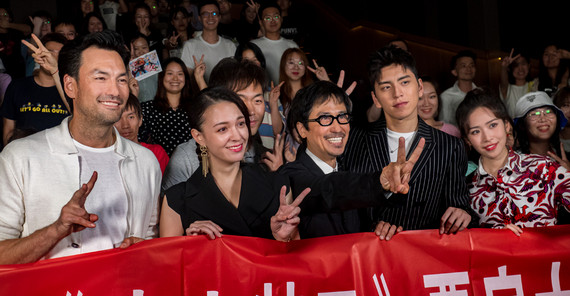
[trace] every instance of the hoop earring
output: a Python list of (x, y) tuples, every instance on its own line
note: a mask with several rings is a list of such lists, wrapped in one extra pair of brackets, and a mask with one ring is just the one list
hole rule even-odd
[(208, 150), (206, 146), (204, 146), (200, 145), (200, 148), (201, 154), (200, 154), (202, 162), (202, 172), (204, 177), (206, 177), (208, 173), (209, 169), (208, 154)]

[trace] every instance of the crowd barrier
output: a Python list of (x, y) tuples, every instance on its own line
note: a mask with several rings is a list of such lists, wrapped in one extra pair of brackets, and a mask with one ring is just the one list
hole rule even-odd
[(209, 296), (247, 295), (256, 296), (365, 296), (425, 295), (436, 296), (495, 295), (570, 296), (570, 226), (525, 229), (520, 238), (508, 230), (472, 229), (453, 235), (439, 235), (438, 230), (406, 231), (398, 234), (390, 241), (380, 241), (373, 233), (363, 233), (296, 241), (285, 243), (264, 239), (226, 235), (212, 241), (203, 236), (164, 238), (142, 242), (124, 250), (116, 249), (69, 257), (46, 260), (30, 264), (0, 266), (0, 295), (37, 295), (82, 296), (105, 295), (130, 296), (188, 295)]

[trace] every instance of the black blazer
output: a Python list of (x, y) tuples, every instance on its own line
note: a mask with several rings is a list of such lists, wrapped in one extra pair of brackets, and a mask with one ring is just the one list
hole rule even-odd
[(289, 177), (294, 198), (306, 188), (310, 187), (311, 191), (300, 205), (301, 211), (300, 215), (301, 221), (299, 228), (301, 238), (308, 238), (351, 233), (360, 232), (360, 219), (356, 208), (375, 206), (383, 206), (386, 202), (385, 193), (379, 181), (380, 172), (369, 174), (358, 174), (346, 172), (336, 172), (325, 175), (322, 171), (306, 152), (306, 148), (303, 144), (297, 151), (296, 160), (283, 166), (278, 172)]
[(166, 195), (169, 206), (180, 215), (184, 230), (192, 223), (199, 220), (210, 220), (220, 226), (225, 234), (260, 237), (273, 239), (270, 227), (270, 219), (277, 211), (279, 207), (279, 195), (281, 186), (288, 185), (288, 179), (276, 173), (266, 173), (256, 164), (242, 164), (242, 181), (239, 204), (236, 209), (224, 196), (218, 188), (211, 174), (203, 178), (201, 165), (186, 182), (175, 185), (166, 191)]
[[(398, 200), (403, 202), (399, 205), (387, 208), (373, 208), (368, 211), (368, 217), (372, 226), (381, 220), (401, 226), (406, 230), (439, 228), (441, 218), (447, 207), (455, 207), (463, 209), (472, 214), (469, 205), (469, 199), (465, 181), (465, 175), (467, 167), (467, 160), (465, 148), (461, 140), (431, 127), (418, 117), (419, 122), (418, 129), (407, 157), (408, 158), (417, 145), (420, 138), (425, 138), (425, 145), (423, 151), (414, 167), (409, 181), (410, 189), (407, 195), (396, 194), (389, 198), (399, 196)], [(351, 130), (345, 153), (342, 158), (343, 163), (348, 170), (361, 173), (379, 171), (390, 163), (389, 149), (387, 139), (386, 122), (383, 113), (379, 120), (370, 124), (367, 130), (355, 128)]]

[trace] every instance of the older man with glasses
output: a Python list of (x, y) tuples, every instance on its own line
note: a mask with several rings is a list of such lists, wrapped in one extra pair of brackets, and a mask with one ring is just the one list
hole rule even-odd
[[(387, 188), (393, 188), (392, 192), (406, 192), (408, 183), (402, 177), (410, 173), (423, 148), (423, 141), (415, 150), (409, 160), (405, 162), (405, 155), (396, 162), (391, 163), (378, 172), (367, 174), (343, 172), (336, 160), (344, 151), (350, 130), (351, 111), (351, 102), (346, 93), (333, 83), (326, 81), (319, 81), (299, 91), (291, 106), (287, 123), (289, 130), (297, 130), (302, 142), (294, 162), (286, 164), (279, 172), (289, 177), (294, 196), (309, 186), (311, 191), (300, 206), (302, 210), (300, 215), (301, 221), (299, 228), (301, 238), (308, 238), (359, 232), (367, 229), (361, 229), (358, 208), (377, 206), (381, 207), (392, 201), (390, 198), (392, 194)], [(399, 229), (395, 226), (387, 228), (378, 234), (381, 239), (389, 240)], [(402, 145), (401, 153), (405, 151)]]

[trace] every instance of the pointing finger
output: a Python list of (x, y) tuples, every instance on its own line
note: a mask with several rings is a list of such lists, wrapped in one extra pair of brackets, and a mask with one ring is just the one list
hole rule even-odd
[(304, 189), (291, 204), (291, 206), (297, 207), (304, 199), (310, 192), (312, 190), (308, 187)]
[(286, 199), (286, 190), (287, 188), (284, 184), (281, 188), (280, 193), (280, 205), (283, 206), (288, 205)]
[(404, 137), (400, 137), (399, 139), (397, 157), (397, 163), (404, 163), (406, 160), (405, 143), (405, 139)]
[(48, 51), (40, 40), (36, 35), (32, 33), (31, 36), (34, 40), (36, 44), (41, 51)]
[[(341, 70), (339, 74), (339, 77), (337, 82), (337, 86), (340, 88), (342, 88), (344, 81), (345, 75), (345, 71), (343, 70)], [(347, 92), (348, 94), (348, 89)], [(350, 87), (349, 88), (350, 90)]]
[(35, 53), (37, 54), (41, 52), (40, 51), (39, 48), (36, 47), (27, 41), (25, 40), (21, 40), (22, 43)]
[(315, 68), (316, 69), (320, 68), (319, 67), (317, 63), (316, 59), (311, 60), (313, 61)]
[(410, 157), (409, 162), (413, 163), (415, 164), (419, 158), (422, 152), (425, 145), (425, 140), (424, 138), (420, 138), (420, 140), (418, 144)]

